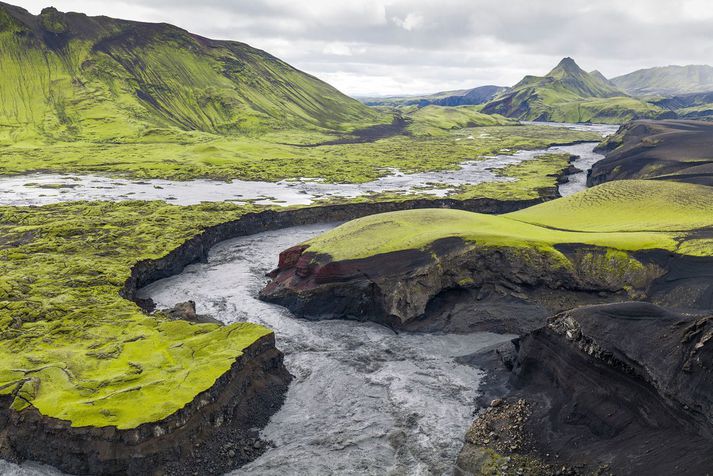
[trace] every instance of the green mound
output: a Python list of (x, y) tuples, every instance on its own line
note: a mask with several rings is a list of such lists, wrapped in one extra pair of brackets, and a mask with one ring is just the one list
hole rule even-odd
[(156, 202), (129, 202), (125, 203), (75, 203), (33, 208), (0, 207), (0, 394), (14, 395), (13, 408), (20, 410), (32, 404), (44, 415), (70, 421), (73, 426), (114, 426), (125, 429), (160, 420), (184, 407), (228, 370), (246, 347), (272, 331), (254, 324), (236, 324), (224, 327), (169, 320), (161, 315), (147, 316), (133, 303), (120, 297), (119, 292), (129, 275), (131, 266), (138, 260), (161, 257), (207, 226), (235, 218), (248, 209), (225, 205), (178, 207)]
[(508, 218), (550, 228), (586, 232), (634, 232), (643, 231), (666, 232), (688, 231), (713, 226), (713, 194), (707, 186), (658, 181), (631, 180), (620, 183), (607, 183), (577, 194), (508, 214)]
[(439, 209), (415, 210), (374, 215), (349, 222), (307, 242), (310, 251), (328, 255), (335, 261), (364, 258), (384, 253), (410, 249), (422, 249), (440, 239), (456, 237), (478, 246), (519, 247), (533, 247), (556, 254), (555, 245), (580, 243), (625, 251), (649, 249), (663, 249), (686, 254), (713, 255), (713, 248), (707, 247), (707, 242), (697, 239), (695, 246), (680, 246), (689, 232), (713, 226), (713, 196), (706, 187), (676, 183), (636, 181), (619, 181), (598, 186), (575, 195), (502, 216), (486, 215), (457, 210)]

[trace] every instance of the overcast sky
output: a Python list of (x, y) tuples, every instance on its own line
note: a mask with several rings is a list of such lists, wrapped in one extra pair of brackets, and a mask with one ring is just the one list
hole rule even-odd
[(641, 68), (660, 65), (713, 63), (713, 3), (709, 0), (313, 0), (127, 0), (120, 1), (70, 0), (5, 0), (37, 13), (49, 2), (60, 10), (146, 21), (171, 23), (207, 37), (242, 41), (265, 50), (353, 95), (413, 94), (471, 87), (487, 84), (513, 85), (525, 74), (544, 74), (564, 56), (572, 56), (586, 70), (598, 69), (609, 78)]

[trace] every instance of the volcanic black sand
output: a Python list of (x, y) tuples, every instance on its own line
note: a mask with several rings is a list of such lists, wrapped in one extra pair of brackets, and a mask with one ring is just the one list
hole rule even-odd
[(617, 134), (604, 143), (603, 149), (611, 149), (605, 159), (595, 164), (590, 173), (588, 180), (589, 187), (612, 180), (635, 179), (648, 179), (669, 180), (713, 186), (713, 123), (701, 121), (666, 120), (662, 121), (641, 120), (632, 122), (622, 127)]
[[(486, 398), (505, 397), (502, 406), (526, 405), (526, 411), (495, 413), (491, 408), (477, 420), (461, 455), (460, 466), (464, 474), (480, 472), (485, 464), (493, 464), (482, 456), (486, 447), (501, 455), (507, 454), (517, 462), (539, 461), (542, 474), (549, 474), (553, 467), (563, 469), (563, 474), (640, 474), (644, 475), (709, 474), (713, 462), (713, 316), (677, 314), (647, 303), (629, 302), (580, 308), (551, 317), (546, 326), (514, 341), (512, 345), (472, 357), (472, 362), (489, 370), (491, 392)], [(512, 447), (497, 446), (502, 438), (512, 438), (512, 434), (521, 435)], [(502, 400), (495, 400), (496, 407), (500, 407)], [(483, 426), (493, 430), (484, 433)]]

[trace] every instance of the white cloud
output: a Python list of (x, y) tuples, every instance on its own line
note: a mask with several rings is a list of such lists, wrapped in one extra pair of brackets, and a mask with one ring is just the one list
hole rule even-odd
[(328, 55), (343, 56), (351, 56), (352, 52), (351, 48), (347, 45), (342, 43), (338, 43), (329, 43), (325, 45), (322, 51), (323, 53)]
[[(86, 0), (51, 0), (56, 8), (145, 21), (165, 21), (208, 37), (242, 41), (265, 50), (306, 71), (331, 82), (346, 92), (357, 95), (417, 93), (471, 87), (483, 84), (513, 85), (526, 73), (544, 74), (564, 56), (573, 56), (585, 69), (598, 69), (610, 77), (641, 68), (659, 65), (705, 63), (713, 62), (713, 11), (708, 0), (596, 0), (335, 0), (146, 0), (120, 0), (109, 2)], [(35, 13), (48, 4), (48, 0), (22, 0), (22, 6)]]
[(406, 17), (402, 19), (397, 17), (393, 17), (392, 21), (398, 26), (403, 29), (407, 31), (411, 31), (420, 28), (424, 22), (424, 18), (421, 14), (417, 13), (408, 13)]

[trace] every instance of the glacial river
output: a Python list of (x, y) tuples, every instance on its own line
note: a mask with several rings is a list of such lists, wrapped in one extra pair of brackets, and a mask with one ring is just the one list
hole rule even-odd
[[(230, 201), (234, 203), (244, 203), (251, 202), (262, 205), (308, 205), (319, 199), (340, 198), (351, 198), (378, 193), (425, 194), (440, 197), (446, 196), (458, 187), (488, 182), (507, 181), (512, 179), (498, 175), (498, 169), (530, 160), (548, 152), (565, 152), (582, 157), (575, 165), (585, 171), (604, 156), (593, 152), (595, 142), (528, 151), (517, 151), (510, 155), (501, 155), (463, 162), (457, 170), (428, 172), (408, 174), (393, 170), (387, 175), (371, 182), (360, 184), (333, 184), (307, 179), (266, 182), (234, 180), (230, 182), (207, 180), (176, 181), (155, 179), (149, 180), (137, 180), (90, 175), (80, 175), (39, 173), (0, 177), (0, 205), (42, 205), (60, 202), (83, 200), (164, 200), (171, 203), (186, 205), (208, 202)], [(596, 132), (604, 136), (616, 132), (616, 126), (545, 123), (551, 125)], [(586, 181), (586, 172), (574, 178), (575, 183), (563, 188), (566, 194), (584, 188)]]
[[(249, 321), (263, 324), (275, 330), (278, 346), (285, 354), (286, 366), (295, 378), (289, 389), (285, 404), (272, 418), (261, 435), (275, 444), (262, 456), (232, 475), (276, 475), (293, 474), (316, 475), (340, 474), (411, 475), (450, 474), (465, 433), (472, 420), (482, 374), (477, 369), (457, 363), (456, 358), (507, 340), (512, 337), (482, 332), (467, 335), (395, 333), (376, 324), (345, 321), (313, 322), (294, 318), (286, 309), (257, 300), (257, 294), (266, 281), (265, 273), (275, 268), (278, 252), (331, 228), (335, 224), (323, 224), (272, 231), (222, 242), (212, 249), (207, 262), (189, 266), (180, 274), (154, 283), (140, 291), (140, 296), (153, 298), (161, 308), (189, 300), (196, 300), (198, 312), (211, 315), (224, 322)], [(126, 185), (95, 189), (87, 178), (87, 187), (72, 187), (68, 193), (42, 196), (24, 193), (26, 188), (38, 191), (38, 187), (25, 187), (15, 181), (15, 193), (0, 193), (1, 203), (32, 204), (48, 203), (69, 199), (123, 199), (120, 194)], [(560, 189), (563, 195), (585, 188), (587, 170), (601, 155), (592, 153), (593, 143), (550, 148), (581, 156), (574, 164), (585, 171)], [(176, 203), (194, 203), (206, 198), (220, 200), (218, 196), (198, 194), (183, 182), (168, 182), (176, 187), (145, 188), (146, 194), (129, 198), (166, 198), (163, 193), (177, 194)], [(0, 474), (11, 476), (59, 476), (61, 472), (31, 462), (20, 466), (0, 461)], [(478, 177), (493, 179), (494, 173), (481, 165), (487, 160), (463, 166), (464, 174), (473, 174), (478, 163)], [(508, 161), (531, 160), (544, 151), (530, 151), (488, 160)], [(407, 178), (422, 184), (425, 176), (431, 180), (436, 174), (415, 174)], [(466, 181), (455, 172), (443, 172), (441, 176)], [(294, 200), (306, 200), (310, 193), (296, 192)], [(0, 179), (0, 191), (5, 186), (14, 179)], [(288, 189), (314, 186), (312, 185), (285, 185)], [(107, 183), (117, 183), (112, 179), (98, 178)], [(50, 193), (62, 189), (45, 189)], [(328, 185), (332, 190), (342, 186)]]

